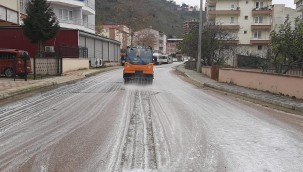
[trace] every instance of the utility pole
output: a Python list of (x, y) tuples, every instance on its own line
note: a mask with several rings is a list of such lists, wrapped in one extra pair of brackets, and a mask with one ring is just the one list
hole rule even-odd
[(201, 65), (202, 51), (201, 47), (202, 49), (201, 45), (202, 47), (202, 36), (203, 20), (202, 22), (203, 18), (203, 0), (200, 0), (200, 15), (199, 28), (199, 32), (198, 47), (198, 57), (196, 67), (197, 65), (197, 72), (202, 72), (200, 71)]

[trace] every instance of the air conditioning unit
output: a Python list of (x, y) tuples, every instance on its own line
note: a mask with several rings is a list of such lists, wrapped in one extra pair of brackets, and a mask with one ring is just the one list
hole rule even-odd
[(54, 50), (54, 46), (45, 46), (45, 52), (56, 52)]

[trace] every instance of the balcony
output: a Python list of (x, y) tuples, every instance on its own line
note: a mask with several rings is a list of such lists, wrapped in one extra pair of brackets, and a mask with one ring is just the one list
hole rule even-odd
[(303, 12), (303, 0), (299, 0), (301, 1), (296, 2), (296, 11), (299, 12)]
[(212, 9), (214, 10), (209, 10), (208, 13), (209, 16), (214, 15), (240, 15), (240, 10), (218, 10)]
[(272, 13), (272, 8), (270, 5), (269, 7), (255, 8), (252, 10), (252, 15), (271, 15)]
[(8, 8), (0, 5), (0, 25), (18, 25), (19, 21), (18, 14), (18, 12)]
[(266, 45), (270, 44), (270, 40), (255, 39), (251, 39), (250, 42), (251, 45)]
[(268, 24), (263, 25), (257, 24), (259, 25), (253, 24), (255, 25), (251, 25), (251, 29), (252, 31), (257, 30), (265, 30), (270, 31), (272, 27), (271, 25), (266, 25)]
[(235, 25), (232, 24), (228, 25), (220, 25), (218, 26), (224, 30), (239, 30), (240, 29), (240, 25)]
[(239, 44), (239, 40), (223, 40), (221, 41), (225, 44)]

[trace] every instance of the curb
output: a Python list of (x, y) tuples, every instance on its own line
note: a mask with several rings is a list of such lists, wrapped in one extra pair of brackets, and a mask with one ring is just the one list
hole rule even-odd
[(51, 86), (59, 85), (64, 84), (73, 83), (84, 79), (91, 76), (97, 75), (97, 74), (113, 70), (119, 69), (120, 67), (113, 66), (111, 67), (107, 67), (103, 69), (98, 70), (91, 73), (86, 74), (78, 78), (68, 80), (63, 82), (53, 81), (49, 81), (38, 83), (21, 88), (17, 89), (13, 89), (5, 91), (1, 91), (0, 94), (0, 100), (6, 99), (17, 95), (22, 94), (29, 93), (29, 92), (37, 90)]

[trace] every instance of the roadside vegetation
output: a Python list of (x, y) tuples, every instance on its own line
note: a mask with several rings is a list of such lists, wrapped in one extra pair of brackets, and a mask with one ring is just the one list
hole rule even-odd
[(38, 48), (39, 52), (44, 52), (43, 43), (52, 38), (55, 37), (59, 29), (60, 28), (59, 23), (53, 10), (50, 6), (50, 4), (45, 0), (32, 0), (30, 1), (29, 1), (26, 8), (27, 18), (23, 19), (24, 24), (22, 27), (24, 35), (30, 39), (32, 43), (38, 44)]
[(303, 43), (302, 45), (303, 37), (303, 22), (298, 17), (293, 24), (290, 20), (289, 22), (289, 17), (287, 17), (284, 23), (280, 25), (278, 30), (271, 33), (271, 46), (268, 53), (268, 57), (274, 66), (277, 73), (281, 73), (285, 74), (289, 71), (291, 66), (296, 65), (303, 65)]
[[(204, 27), (202, 33), (202, 64), (210, 66), (213, 65), (221, 65), (225, 64), (229, 57), (234, 55), (235, 51), (235, 46), (234, 42), (236, 38), (235, 34), (222, 29), (220, 25), (209, 24)], [(178, 44), (178, 47), (183, 53), (196, 59), (198, 55), (198, 39), (199, 35), (198, 30), (194, 30), (189, 34), (185, 35), (182, 42)]]

